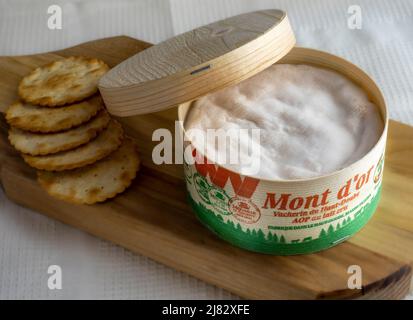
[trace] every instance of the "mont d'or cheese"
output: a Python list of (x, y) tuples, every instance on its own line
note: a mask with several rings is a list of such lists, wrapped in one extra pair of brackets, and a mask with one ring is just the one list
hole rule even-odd
[[(331, 70), (303, 64), (277, 64), (238, 84), (210, 94), (180, 108), (181, 127), (185, 137), (186, 150), (191, 150), (193, 161), (186, 161), (184, 168), (190, 203), (201, 222), (223, 239), (242, 248), (263, 253), (282, 255), (311, 253), (331, 247), (349, 238), (364, 226), (376, 210), (380, 196), (387, 128), (387, 112), (383, 97), (371, 79), (359, 69), (345, 61), (310, 49), (296, 49), (303, 54), (297, 57), (317, 57), (321, 65), (329, 65)], [(345, 76), (333, 70), (344, 70), (366, 88), (370, 88), (365, 91)]]
[[(248, 129), (248, 135), (239, 135), (236, 143), (232, 142), (220, 148), (215, 139), (206, 139), (207, 135), (194, 134), (192, 142), (196, 146), (202, 143), (206, 145), (206, 156), (213, 159), (212, 154), (217, 155), (214, 159), (227, 159), (226, 163), (217, 162), (236, 172), (244, 172), (244, 166), (250, 163), (244, 159), (245, 153), (239, 150), (248, 150), (248, 145), (257, 148), (259, 152), (259, 168), (255, 175), (262, 179), (278, 179), (283, 180), (309, 178), (331, 173), (347, 166), (362, 158), (377, 142), (383, 131), (383, 123), (378, 108), (368, 100), (367, 95), (356, 85), (345, 77), (333, 71), (307, 65), (278, 64), (271, 67), (251, 78), (236, 85), (208, 95), (199, 99), (191, 109), (185, 124), (186, 130), (196, 129), (206, 132), (211, 129), (220, 129), (229, 132), (228, 136), (237, 135), (240, 129)], [(240, 160), (235, 163), (230, 163), (230, 155), (240, 152)], [(252, 129), (259, 129), (259, 140), (253, 140)]]

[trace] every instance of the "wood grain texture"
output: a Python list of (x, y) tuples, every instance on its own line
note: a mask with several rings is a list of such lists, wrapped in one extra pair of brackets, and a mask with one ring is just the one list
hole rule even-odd
[[(100, 204), (89, 206), (71, 205), (50, 197), (36, 184), (34, 171), (26, 165), (8, 143), (6, 135), (7, 126), (2, 118), (0, 137), (0, 179), (8, 197), (18, 203), (99, 237), (110, 241), (210, 283), (226, 289), (245, 298), (266, 299), (287, 299), (387, 298), (398, 299), (407, 293), (411, 279), (411, 266), (413, 259), (413, 214), (412, 210), (413, 176), (413, 128), (390, 120), (388, 145), (383, 185), (383, 195), (376, 214), (363, 230), (350, 240), (331, 249), (315, 254), (303, 256), (280, 257), (257, 254), (238, 249), (218, 239), (197, 221), (186, 201), (185, 186), (180, 166), (155, 166), (151, 160), (152, 146), (151, 135), (153, 129), (164, 127), (173, 128), (173, 122), (176, 118), (176, 108), (158, 113), (121, 119), (128, 131), (137, 141), (143, 161), (143, 168), (131, 188), (113, 200)], [(32, 68), (64, 56), (75, 55), (96, 56), (112, 66), (149, 45), (126, 37), (117, 37), (89, 43), (55, 53), (28, 57), (0, 57), (0, 87), (13, 91), (0, 90), (0, 109), (4, 107), (16, 98), (14, 89), (22, 76)], [(354, 264), (361, 265), (363, 272), (363, 290), (347, 290), (347, 267)]]
[(197, 98), (206, 94), (239, 82), (263, 70), (284, 56), (295, 45), (295, 39), (286, 14), (278, 10), (265, 10), (236, 16), (202, 27), (172, 38), (134, 56), (120, 64), (101, 79), (99, 87), (108, 109), (112, 114), (123, 117), (160, 111)]
[[(190, 31), (164, 41), (128, 59), (114, 68), (101, 81), (101, 86), (110, 88), (127, 86), (133, 84), (138, 84), (167, 77), (180, 72), (186, 71), (229, 53), (252, 41), (256, 40), (277, 26), (286, 16), (282, 11), (276, 10), (264, 11), (244, 14), (213, 23)], [(258, 48), (252, 45), (252, 49)]]

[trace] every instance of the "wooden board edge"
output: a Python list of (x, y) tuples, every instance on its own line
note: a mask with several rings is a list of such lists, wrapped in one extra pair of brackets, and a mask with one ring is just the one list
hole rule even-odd
[(139, 44), (139, 46), (144, 45), (142, 46), (149, 47), (153, 45), (149, 43), (141, 40), (140, 40), (124, 35), (117, 35), (119, 36), (114, 36), (96, 39), (91, 40), (84, 42), (77, 43), (69, 47), (63, 48), (48, 52), (42, 52), (30, 54), (19, 55), (15, 55), (11, 56), (7, 55), (0, 56), (0, 60), (3, 59), (29, 58), (33, 57), (40, 56), (47, 54), (55, 54), (63, 57), (67, 57), (73, 55), (83, 55), (78, 51), (82, 51), (89, 50), (94, 51), (98, 49), (104, 45), (107, 45), (108, 41), (113, 43), (114, 45), (117, 43), (123, 43), (128, 42), (133, 45)]
[(410, 292), (412, 277), (412, 266), (408, 264), (404, 264), (401, 268), (384, 278), (366, 285), (359, 289), (346, 289), (329, 292), (324, 292), (319, 294), (316, 299), (322, 300), (341, 299), (374, 300), (399, 300), (404, 298)]

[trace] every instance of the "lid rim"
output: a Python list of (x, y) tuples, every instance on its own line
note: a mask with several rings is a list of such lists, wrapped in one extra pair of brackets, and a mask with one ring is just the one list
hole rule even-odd
[[(102, 85), (99, 81), (99, 88), (103, 88), (103, 89), (108, 91), (127, 90), (132, 88), (136, 88), (153, 85), (157, 82), (163, 80), (170, 81), (172, 77), (179, 77), (182, 75), (187, 75), (196, 70), (200, 68), (206, 64), (214, 64), (213, 62), (217, 60), (221, 60), (223, 58), (228, 58), (228, 55), (233, 54), (240, 49), (245, 49), (243, 47), (251, 43), (247, 43), (240, 47), (232, 51), (208, 61), (199, 64), (187, 69), (179, 71), (179, 72), (167, 77), (162, 77), (157, 79), (153, 79), (145, 82), (137, 83), (133, 83), (119, 87), (110, 87)], [(280, 34), (280, 37), (284, 37), (287, 38), (291, 36), (291, 34)], [(274, 29), (278, 27), (281, 23), (272, 29), (268, 30), (263, 36), (270, 32)], [(275, 39), (272, 41), (279, 41), (282, 39)], [(261, 46), (258, 50), (265, 47), (266, 46)], [(295, 37), (292, 33), (294, 40), (295, 43)], [(250, 42), (254, 42), (254, 40)]]
[[(207, 94), (217, 91), (245, 80), (251, 77), (248, 73), (241, 77), (237, 78), (241, 81), (236, 81), (234, 84), (232, 80), (231, 83), (225, 83), (212, 89), (205, 93), (202, 93), (193, 97), (189, 99), (182, 99), (182, 102), (178, 102), (170, 107), (171, 108), (180, 104), (197, 99), (198, 98)], [(111, 106), (115, 107), (109, 111), (113, 110), (113, 114), (117, 114), (128, 113), (134, 110), (133, 105), (137, 102), (133, 102), (129, 105), (126, 100), (119, 102), (123, 106), (117, 106), (114, 104)], [(267, 66), (265, 67), (261, 67), (261, 71), (265, 69), (276, 62), (287, 54), (291, 50), (289, 49), (287, 50), (283, 49), (276, 59), (274, 59), (272, 53), (268, 59), (268, 55), (262, 58), (266, 59), (265, 62), (262, 62), (262, 66)], [(164, 94), (160, 96), (158, 100), (167, 99), (172, 100), (171, 96), (167, 96), (167, 91), (177, 86), (176, 85), (161, 91)], [(147, 94), (139, 97), (139, 101), (143, 103), (152, 101), (150, 97), (154, 94)], [(200, 78), (194, 79), (199, 81), (194, 81), (191, 83), (197, 83), (200, 87), (204, 82), (208, 82), (208, 77), (204, 78)], [(153, 112), (161, 111), (164, 108), (160, 107), (155, 107), (160, 104), (152, 104)], [(140, 114), (145, 114), (146, 108), (142, 108)], [(295, 42), (291, 38), (291, 46), (294, 46)], [(184, 84), (192, 81), (188, 80), (181, 83)], [(258, 72), (253, 72), (253, 76)], [(223, 70), (219, 70), (215, 72), (219, 72)], [(183, 95), (175, 97), (175, 98), (183, 96)], [(228, 68), (231, 69), (231, 66)]]
[[(146, 85), (140, 84), (132, 84), (127, 87), (118, 89), (121, 90), (138, 89), (144, 86), (146, 87), (150, 86), (155, 88), (159, 88), (159, 81), (163, 80), (170, 84), (172, 79), (163, 79), (153, 80)], [(275, 43), (281, 39), (275, 39), (269, 42), (264, 46), (254, 51), (242, 56), (240, 54), (240, 59), (249, 58), (253, 55), (258, 57), (257, 53), (262, 51), (267, 52), (266, 50), (261, 50), (269, 47), (273, 47)], [(224, 68), (228, 68), (234, 65), (236, 65), (239, 63), (228, 63), (222, 65), (221, 69), (217, 70), (218, 69), (211, 68), (210, 72), (208, 76), (213, 73), (217, 73), (222, 72)], [(283, 41), (289, 42), (292, 47), (295, 43), (295, 39), (290, 37), (290, 35), (286, 36), (282, 35), (281, 36), (287, 38)], [(180, 79), (182, 75), (186, 75), (191, 74), (190, 70), (186, 70), (176, 76)], [(163, 91), (176, 87), (172, 83), (169, 87), (163, 87), (160, 91), (165, 92)], [(275, 48), (282, 50), (279, 56), (279, 60), (284, 56), (283, 53), (287, 50), (284, 48)], [(190, 81), (202, 79), (202, 75), (196, 78), (190, 79), (184, 82), (179, 83), (185, 83)], [(202, 65), (197, 65), (199, 66), (194, 67), (195, 70), (202, 67)], [(113, 88), (104, 89), (107, 90), (119, 90), (114, 88)], [(215, 65), (214, 60), (209, 64), (213, 66)], [(143, 98), (149, 95), (142, 95), (144, 96), (139, 96), (139, 98)], [(275, 51), (271, 51), (270, 55), (273, 55)], [(231, 52), (231, 54), (235, 54), (235, 52)], [(288, 51), (291, 49), (287, 49)]]
[[(233, 27), (229, 24), (228, 28), (224, 20), (200, 28), (205, 34), (205, 28), (210, 26), (211, 30), (207, 29), (205, 44), (210, 42), (223, 46), (226, 52), (218, 55), (212, 59), (208, 59), (188, 68), (173, 72), (169, 75), (145, 81), (137, 79), (136, 83), (130, 80), (130, 84), (118, 86), (117, 77), (112, 81), (108, 75), (104, 76), (99, 83), (99, 88), (109, 112), (118, 116), (129, 116), (150, 113), (170, 108), (232, 85), (251, 77), (273, 64), (287, 54), (295, 44), (295, 38), (290, 26), (286, 13), (279, 10), (272, 10), (268, 11), (259, 11), (228, 19), (238, 23)], [(197, 47), (188, 49), (196, 54), (202, 55), (202, 48), (203, 38), (197, 43)], [(140, 65), (130, 65), (137, 59), (133, 60), (138, 54), (127, 60), (130, 64), (124, 64), (123, 69), (117, 69), (118, 73), (126, 68), (126, 66), (136, 69)], [(224, 35), (214, 35), (214, 27), (219, 26), (219, 31), (224, 28)], [(273, 19), (270, 26), (270, 20), (266, 18), (261, 26), (262, 14)], [(135, 76), (133, 70), (121, 80)], [(207, 55), (214, 51), (214, 47), (207, 48)], [(179, 59), (182, 57), (176, 57), (172, 59)], [(110, 86), (111, 80), (114, 85)], [(259, 26), (263, 28), (260, 32)], [(148, 67), (146, 63), (143, 68)], [(153, 47), (156, 53), (156, 46)]]

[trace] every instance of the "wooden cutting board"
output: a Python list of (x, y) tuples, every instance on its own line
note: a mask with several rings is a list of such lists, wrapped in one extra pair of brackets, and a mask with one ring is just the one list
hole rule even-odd
[[(185, 186), (180, 165), (157, 166), (152, 163), (151, 156), (153, 144), (151, 137), (153, 130), (160, 127), (173, 129), (177, 109), (172, 109), (160, 113), (121, 119), (127, 130), (137, 141), (143, 162), (143, 167), (132, 187), (115, 199), (102, 204), (86, 206), (68, 204), (50, 197), (36, 183), (34, 170), (28, 167), (10, 146), (7, 140), (7, 126), (2, 116), (0, 138), (0, 179), (7, 196), (13, 201), (101, 238), (111, 241), (128, 249), (232, 292), (244, 298), (263, 299), (398, 298), (404, 297), (408, 292), (412, 275), (413, 245), (413, 128), (394, 121), (390, 125), (382, 199), (376, 214), (364, 229), (348, 241), (326, 251), (304, 256), (279, 257), (252, 253), (234, 247), (218, 239), (197, 221), (186, 201)], [(128, 37), (115, 37), (90, 42), (57, 52), (17, 57), (0, 57), (0, 110), (4, 111), (7, 106), (17, 98), (16, 89), (21, 77), (34, 68), (54, 60), (72, 55), (82, 55), (100, 58), (112, 66), (151, 45)], [(355, 264), (362, 268), (362, 289), (348, 290), (348, 267)]]

